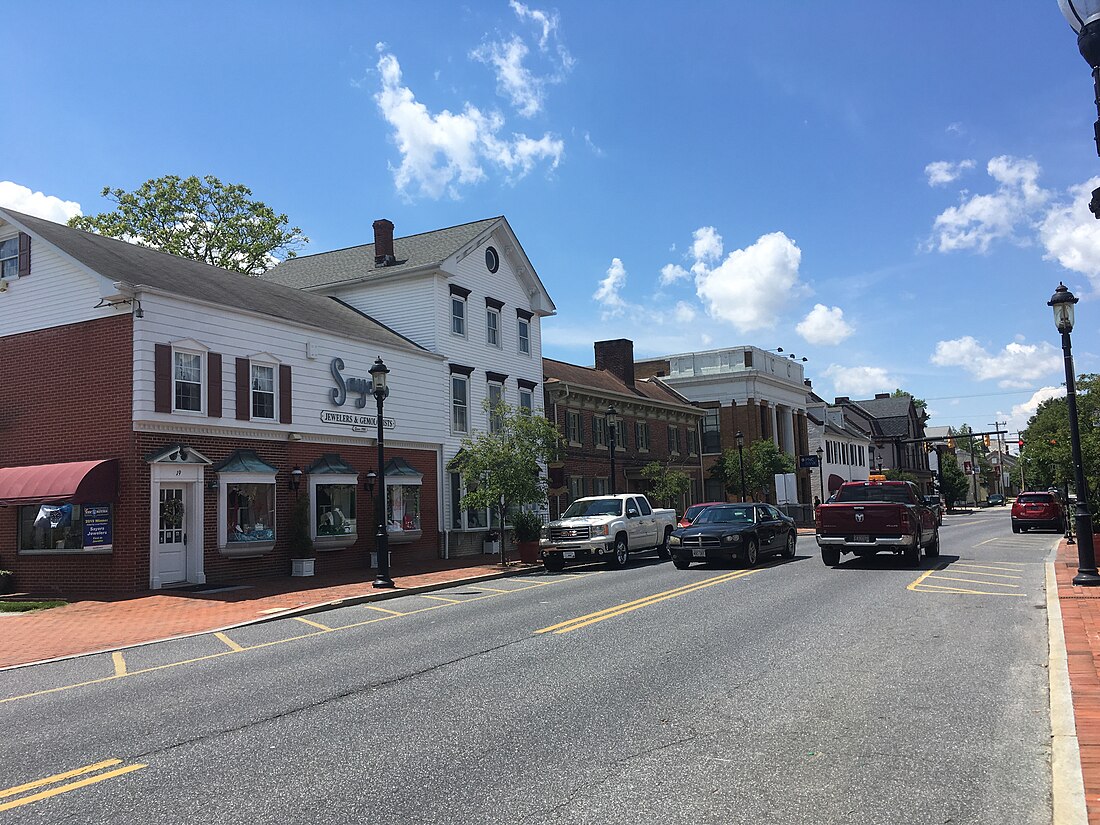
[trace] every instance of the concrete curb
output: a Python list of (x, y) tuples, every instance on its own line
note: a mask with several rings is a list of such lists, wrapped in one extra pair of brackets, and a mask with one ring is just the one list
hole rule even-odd
[(65, 661), (117, 651), (129, 650), (146, 646), (241, 628), (284, 619), (325, 612), (341, 607), (375, 601), (381, 601), (481, 582), (542, 572), (546, 569), (542, 565), (508, 570), (412, 587), (381, 590), (290, 609), (228, 625), (119, 646), (115, 646), (57, 657), (1, 667), (1, 672), (45, 664)]
[(1076, 731), (1061, 610), (1054, 562), (1048, 561), (1046, 565), (1046, 588), (1049, 640), (1048, 670), (1050, 698), (1052, 790), (1053, 825), (1087, 825), (1088, 819), (1079, 747)]

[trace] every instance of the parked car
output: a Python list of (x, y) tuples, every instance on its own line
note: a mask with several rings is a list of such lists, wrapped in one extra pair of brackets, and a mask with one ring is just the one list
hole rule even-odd
[(988, 496), (987, 503), (988, 506), (1003, 506), (1006, 504), (1006, 500), (1004, 496), (1000, 494), (992, 494)]
[(687, 527), (694, 523), (705, 508), (718, 504), (722, 504), (726, 502), (708, 502), (691, 505), (687, 508), (677, 524), (678, 527)]
[(942, 525), (944, 512), (945, 508), (941, 496), (937, 495), (924, 495), (924, 503), (933, 511), (936, 517), (937, 525)]
[(922, 551), (928, 558), (940, 555), (940, 541), (936, 516), (920, 494), (915, 484), (904, 481), (860, 481), (841, 484), (835, 503), (820, 506), (815, 516), (816, 539), (820, 548), (823, 562), (830, 567), (838, 566), (843, 554), (851, 552), (859, 556), (869, 556), (881, 551), (889, 551), (903, 556), (910, 565), (919, 565)]
[(1011, 514), (1012, 532), (1017, 533), (1039, 527), (1044, 527), (1059, 532), (1064, 532), (1066, 527), (1065, 512), (1060, 497), (1056, 492), (1045, 491), (1043, 492), (1025, 492), (1018, 495), (1012, 507)]
[(637, 493), (588, 497), (574, 500), (560, 518), (543, 527), (540, 538), (540, 553), (547, 571), (560, 571), (568, 563), (602, 560), (612, 567), (623, 567), (631, 554), (646, 551), (654, 552), (662, 559), (668, 559), (668, 538), (676, 525), (676, 513), (673, 509), (653, 508), (644, 495)]
[(731, 504), (714, 504), (704, 509), (692, 525), (675, 530), (669, 538), (669, 547), (675, 567), (685, 570), (693, 561), (708, 562), (728, 562), (739, 560), (751, 568), (764, 556), (778, 554), (784, 558), (794, 558), (797, 538), (797, 532), (794, 520), (770, 504), (762, 503), (735, 503)]

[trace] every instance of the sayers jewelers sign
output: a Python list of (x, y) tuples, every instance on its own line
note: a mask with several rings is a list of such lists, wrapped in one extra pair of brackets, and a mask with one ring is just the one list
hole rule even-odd
[[(345, 376), (343, 372), (345, 365), (343, 360), (337, 356), (330, 363), (330, 373), (336, 386), (329, 391), (329, 398), (333, 405), (340, 407), (345, 405), (351, 395), (359, 396), (353, 399), (354, 407), (361, 409), (365, 407), (372, 390), (372, 381), (368, 378)], [(356, 430), (376, 429), (378, 422), (377, 415), (337, 410), (322, 410), (319, 417), (323, 423), (350, 426)], [(384, 429), (396, 429), (395, 419), (383, 416), (382, 425)]]

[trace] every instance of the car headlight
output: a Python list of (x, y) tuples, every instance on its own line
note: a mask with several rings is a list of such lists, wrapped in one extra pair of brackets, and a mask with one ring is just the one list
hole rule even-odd
[(740, 542), (741, 538), (740, 534), (727, 534), (722, 537), (722, 541), (725, 543), (735, 543)]
[(549, 526), (543, 526), (540, 530), (540, 539), (549, 540), (550, 536)]
[(609, 533), (609, 525), (596, 526), (592, 531), (592, 535), (596, 535), (607, 536)]
[(681, 538), (678, 536), (672, 535), (669, 537), (668, 544), (671, 546), (677, 546), (681, 545)]

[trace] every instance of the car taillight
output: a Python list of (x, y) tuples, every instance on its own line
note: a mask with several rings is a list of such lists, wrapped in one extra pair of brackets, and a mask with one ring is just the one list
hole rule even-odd
[(908, 510), (902, 510), (900, 517), (900, 527), (903, 533), (907, 533), (910, 532), (910, 519)]
[(815, 530), (821, 531), (822, 524), (821, 507), (819, 506), (815, 511)]

